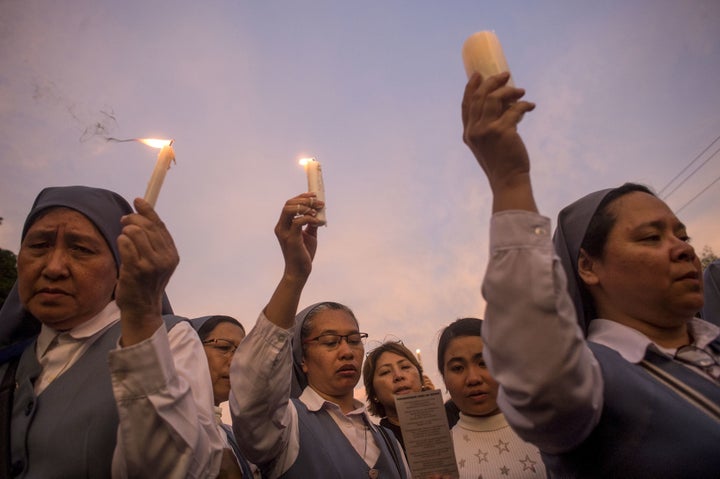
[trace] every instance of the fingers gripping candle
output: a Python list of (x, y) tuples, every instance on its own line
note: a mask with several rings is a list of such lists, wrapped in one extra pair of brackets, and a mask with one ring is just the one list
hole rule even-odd
[[(466, 72), (468, 79), (476, 72), (481, 74), (484, 78), (504, 72), (509, 72), (509, 68), (500, 43), (494, 32), (490, 31), (480, 31), (470, 36), (465, 42), (462, 48), (462, 56)], [(507, 84), (510, 86), (515, 86), (511, 77)]]
[[(307, 175), (308, 187), (308, 191), (316, 194), (317, 199), (321, 201), (325, 201), (325, 195), (322, 174), (322, 168), (320, 162), (313, 158), (304, 158), (300, 160), (300, 164), (304, 166)], [(321, 221), (323, 225), (327, 225), (325, 206), (322, 209), (318, 211), (316, 218)]]

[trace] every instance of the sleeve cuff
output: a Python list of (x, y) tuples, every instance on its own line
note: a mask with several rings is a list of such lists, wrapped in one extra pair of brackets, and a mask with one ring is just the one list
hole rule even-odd
[(163, 323), (151, 337), (137, 344), (128, 347), (115, 349), (109, 353), (109, 365), (115, 392), (118, 400), (124, 400), (147, 396), (165, 388), (175, 378), (176, 374), (166, 328)]

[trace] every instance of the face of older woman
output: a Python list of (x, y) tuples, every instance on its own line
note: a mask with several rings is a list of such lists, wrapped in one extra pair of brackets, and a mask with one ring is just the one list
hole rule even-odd
[(85, 322), (97, 314), (111, 301), (118, 274), (114, 259), (108, 245), (93, 223), (77, 211), (65, 208), (56, 208), (43, 215), (31, 226), (22, 242), (18, 258), (18, 291), (21, 302), (39, 321), (57, 330), (67, 330)]
[(384, 406), (386, 410), (395, 410), (394, 399), (395, 395), (402, 395), (414, 392), (418, 392), (422, 390), (422, 380), (418, 370), (407, 357), (388, 351), (382, 352), (376, 362), (373, 378), (373, 385), (377, 399)]
[(663, 201), (651, 195), (640, 192), (633, 192), (619, 198), (610, 205), (610, 210), (616, 217), (616, 221), (608, 236), (604, 249), (603, 257), (584, 264), (580, 261), (581, 275), (593, 294), (600, 314), (641, 330), (647, 325), (654, 327), (675, 327), (685, 322), (701, 308), (703, 303), (702, 271), (699, 259), (689, 243), (686, 228)]
[(306, 341), (302, 366), (307, 376), (309, 385), (323, 397), (327, 399), (342, 398), (352, 396), (354, 388), (359, 380), (364, 351), (364, 345), (358, 340), (347, 341), (344, 337), (338, 342), (328, 344), (325, 340), (327, 334), (340, 335), (351, 335), (359, 333), (357, 324), (353, 317), (343, 310), (322, 310), (312, 318), (311, 329)]
[(227, 322), (220, 322), (213, 330), (209, 332), (203, 343), (204, 348), (207, 356), (215, 403), (216, 406), (228, 400), (230, 388), (230, 365), (235, 351), (245, 335), (242, 328), (234, 324)]

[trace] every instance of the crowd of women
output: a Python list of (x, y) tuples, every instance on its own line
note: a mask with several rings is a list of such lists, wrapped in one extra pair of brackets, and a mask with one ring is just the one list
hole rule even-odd
[[(394, 397), (434, 387), (411, 352), (401, 342), (389, 341), (366, 353), (361, 323), (349, 307), (331, 300), (311, 305), (297, 313), (318, 245), (318, 213), (325, 205), (309, 192), (285, 202), (275, 229), (284, 260), (284, 272), (248, 334), (234, 318), (215, 316), (188, 320), (173, 313), (164, 291), (179, 259), (172, 237), (149, 203), (136, 198), (133, 208), (117, 194), (96, 187), (51, 187), (40, 192), (24, 224), (18, 260), (18, 281), (0, 313), (0, 430), (1, 477), (271, 477), (411, 478)], [(476, 73), (467, 84), (462, 103), (463, 138), (486, 175), (493, 195), (489, 261), (482, 288), (487, 304), (485, 318), (440, 319), (437, 364), (450, 399), (447, 409), (460, 477), (717, 477), (720, 463), (720, 327), (697, 317), (717, 318), (716, 299), (703, 300), (703, 272), (683, 224), (649, 188), (631, 183), (587, 195), (561, 210), (553, 236), (549, 219), (538, 213), (530, 180), (530, 160), (516, 126), (535, 106), (523, 100), (524, 90), (509, 85), (507, 73), (483, 79)], [(232, 426), (221, 424), (218, 406), (229, 399)], [(363, 373), (368, 407), (352, 395)]]

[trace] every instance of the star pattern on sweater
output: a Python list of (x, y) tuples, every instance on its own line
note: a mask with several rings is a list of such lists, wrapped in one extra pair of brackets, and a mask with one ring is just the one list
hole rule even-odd
[(478, 452), (473, 455), (478, 458), (478, 463), (487, 462), (489, 463), (488, 458), (488, 452), (483, 451), (479, 449), (478, 448)]
[(471, 439), (470, 438), (466, 433), (463, 437), (463, 440), (466, 442), (470, 442)]
[(501, 439), (499, 439), (498, 444), (493, 445), (498, 449), (498, 454), (501, 455), (503, 451), (509, 452), (509, 442), (506, 442)]
[(465, 467), (465, 463), (466, 463), (465, 459), (461, 459), (458, 463), (459, 469), (464, 469)]
[(531, 459), (527, 454), (525, 458), (525, 459), (519, 461), (523, 464), (523, 471), (529, 470), (535, 473), (537, 472), (535, 466), (536, 462)]
[(500, 470), (501, 475), (509, 475), (509, 468), (506, 467), (508, 466), (503, 466)]

